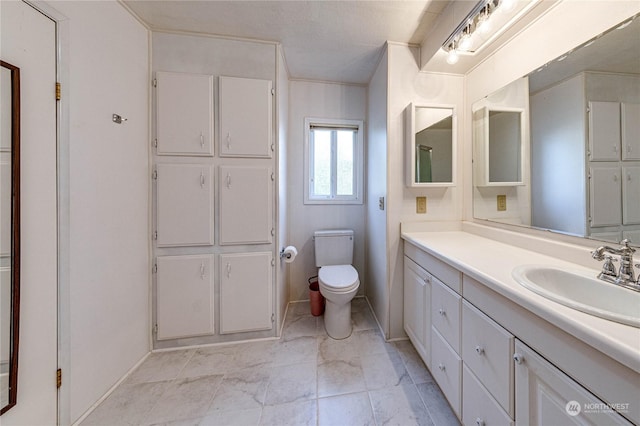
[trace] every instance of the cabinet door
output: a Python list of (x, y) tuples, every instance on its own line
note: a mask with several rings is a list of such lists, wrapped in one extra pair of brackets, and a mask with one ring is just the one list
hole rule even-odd
[(516, 424), (523, 425), (631, 425), (618, 414), (607, 409), (605, 404), (521, 342), (516, 340), (516, 375), (515, 379), (516, 397)]
[(220, 334), (261, 330), (268, 330), (272, 328), (272, 254), (268, 252), (260, 252), (256, 253), (224, 254), (220, 256), (221, 277), (220, 282)]
[(462, 404), (463, 424), (468, 425), (499, 426), (513, 426), (514, 423), (512, 419), (494, 399), (475, 376), (463, 362), (463, 381)]
[(623, 213), (623, 224), (627, 225), (640, 224), (640, 166), (636, 166), (632, 167), (622, 167), (622, 180), (623, 178), (622, 188), (623, 194), (622, 203)]
[(589, 102), (589, 137), (590, 161), (615, 161), (620, 160), (620, 104), (616, 102)]
[(431, 275), (406, 256), (404, 259), (404, 329), (427, 366), (430, 366), (430, 319), (429, 308), (430, 310)]
[(157, 164), (157, 243), (158, 247), (209, 245), (213, 245), (213, 178), (212, 167), (207, 165), (185, 164)]
[(259, 157), (270, 158), (272, 153), (271, 145), (272, 121), (272, 83), (268, 80), (262, 80), (221, 76), (219, 80), (220, 140), (220, 157)]
[(156, 305), (157, 323), (157, 339), (161, 340), (214, 334), (213, 283), (213, 255), (194, 255), (192, 256), (161, 256), (157, 258), (157, 301)]
[(207, 156), (213, 155), (213, 145), (212, 141), (213, 129), (213, 76), (181, 73), (156, 72), (157, 88), (157, 116), (157, 155), (184, 155)]
[(461, 317), (461, 296), (450, 289), (436, 278), (434, 277), (432, 281), (431, 292), (432, 296), (431, 311), (431, 318), (433, 327), (439, 332), (457, 353), (460, 353)]
[(432, 365), (431, 372), (435, 380), (450, 404), (457, 417), (461, 419), (462, 380), (462, 360), (437, 331), (434, 327), (431, 328), (432, 338)]
[(640, 104), (634, 104), (624, 103), (621, 105), (622, 125), (622, 160), (640, 160)]
[(256, 167), (224, 166), (220, 169), (220, 245), (270, 243), (272, 239), (273, 228), (272, 217), (273, 203), (271, 169), (267, 167)]
[(620, 168), (616, 166), (604, 166), (592, 165), (590, 169), (590, 227), (620, 225), (622, 218), (622, 198)]

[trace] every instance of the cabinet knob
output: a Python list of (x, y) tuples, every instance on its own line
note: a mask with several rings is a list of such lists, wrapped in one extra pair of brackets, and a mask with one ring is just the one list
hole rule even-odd
[(446, 311), (442, 308), (440, 308), (438, 312), (441, 316), (446, 316)]
[(475, 350), (478, 355), (483, 355), (485, 351), (483, 347), (478, 345), (478, 346), (475, 347)]
[(424, 282), (428, 284), (432, 283), (431, 282), (431, 278), (432, 277), (428, 276), (424, 278)]
[(483, 419), (479, 418), (480, 417), (476, 418), (475, 422), (477, 426), (485, 426), (485, 423)]
[(440, 363), (438, 366), (438, 369), (441, 371), (445, 371), (446, 368), (444, 364)]
[(514, 353), (513, 358), (514, 361), (518, 364), (522, 364), (524, 361), (524, 355), (523, 355), (519, 353)]

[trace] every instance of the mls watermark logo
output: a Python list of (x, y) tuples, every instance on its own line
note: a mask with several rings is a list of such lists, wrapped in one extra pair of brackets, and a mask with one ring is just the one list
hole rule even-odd
[(581, 405), (578, 401), (571, 400), (566, 404), (565, 409), (568, 415), (572, 416), (576, 416), (580, 414), (581, 410)]

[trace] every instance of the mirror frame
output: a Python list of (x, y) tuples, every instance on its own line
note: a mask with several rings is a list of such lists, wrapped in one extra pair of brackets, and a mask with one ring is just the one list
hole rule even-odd
[[(524, 166), (523, 143), (526, 137), (525, 116), (524, 118), (525, 109), (521, 108), (497, 106), (485, 106), (473, 112), (472, 116), (481, 111), (483, 116), (480, 124), (473, 122), (474, 130), (472, 137), (473, 150), (474, 180), (473, 185), (480, 187), (497, 187), (520, 186), (524, 186), (524, 178), (523, 174)], [(490, 113), (493, 112), (514, 112), (520, 114), (520, 153), (519, 157), (520, 179), (517, 181), (494, 182), (490, 180), (490, 151), (491, 131), (489, 122)]]
[(20, 68), (0, 60), (0, 66), (11, 71), (11, 148), (12, 174), (11, 221), (11, 306), (10, 345), (9, 380), (8, 404), (0, 408), (0, 415), (16, 405), (17, 401), (19, 333), (20, 301)]
[[(416, 104), (412, 102), (406, 107), (405, 112), (405, 186), (413, 188), (424, 188), (451, 187), (456, 185), (457, 149), (457, 121), (456, 108), (454, 105), (432, 104)], [(452, 124), (451, 151), (452, 156), (451, 173), (451, 182), (429, 182), (421, 183), (415, 182), (415, 133), (415, 112), (416, 108), (425, 108), (451, 110)]]

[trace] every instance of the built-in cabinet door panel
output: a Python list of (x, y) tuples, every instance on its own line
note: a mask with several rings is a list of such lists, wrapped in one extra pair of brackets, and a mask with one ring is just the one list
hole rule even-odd
[(272, 81), (264, 80), (220, 76), (219, 81), (220, 149), (220, 157), (257, 157), (270, 158), (272, 154), (271, 138), (272, 128)]
[(445, 339), (457, 353), (460, 353), (461, 305), (461, 296), (442, 283), (439, 279), (434, 278), (432, 282), (432, 293), (431, 316), (433, 326)]
[(488, 426), (513, 426), (514, 422), (494, 399), (464, 363), (463, 364), (463, 394), (462, 399), (463, 403), (463, 424), (467, 425)]
[(157, 293), (156, 307), (157, 321), (157, 339), (162, 340), (214, 334), (213, 273), (213, 255), (189, 255), (185, 256), (157, 256), (157, 283), (156, 287)]
[[(12, 201), (12, 171), (11, 152), (0, 152), (0, 205), (3, 207), (0, 210), (0, 229), (5, 230), (12, 230), (12, 225), (11, 205)], [(11, 232), (2, 232), (0, 235), (0, 257), (7, 257), (11, 256)]]
[(421, 356), (427, 366), (430, 366), (430, 317), (429, 312), (430, 306), (431, 284), (432, 276), (406, 256), (404, 259), (404, 328), (417, 351)]
[(627, 225), (640, 224), (640, 166), (631, 166), (627, 167), (623, 166), (622, 171), (623, 211), (623, 224)]
[(157, 155), (166, 155), (213, 156), (213, 76), (209, 75), (163, 72), (156, 72), (157, 90)]
[(214, 206), (213, 175), (212, 166), (201, 164), (158, 164), (156, 169), (157, 189), (157, 247), (212, 245), (214, 241), (213, 236), (213, 210)]
[[(607, 409), (605, 404), (562, 372), (521, 342), (517, 341), (515, 346), (517, 357), (515, 372), (516, 425), (631, 425), (626, 420), (616, 413)], [(628, 401), (611, 401), (615, 403), (625, 404), (632, 401), (635, 396)]]
[(622, 220), (622, 207), (621, 174), (620, 167), (616, 166), (602, 165), (596, 165), (592, 164), (590, 168), (590, 221), (591, 227), (620, 225)]
[(449, 403), (456, 415), (460, 418), (461, 414), (462, 382), (462, 361), (460, 357), (449, 345), (433, 326), (432, 328), (432, 338), (431, 342), (432, 346), (432, 367), (431, 371), (433, 376)]
[(272, 253), (268, 252), (226, 254), (220, 255), (220, 331), (222, 334), (272, 329), (272, 302)]
[(272, 192), (273, 185), (271, 167), (220, 166), (219, 191), (220, 245), (245, 244), (265, 244), (272, 242), (273, 232), (273, 197)]
[(462, 305), (462, 357), (465, 363), (501, 406), (510, 416), (514, 416), (513, 391), (513, 364), (511, 360), (514, 348), (514, 337), (490, 318), (466, 301)]
[(589, 102), (589, 139), (590, 161), (617, 161), (621, 159), (620, 152), (621, 138), (620, 121), (620, 104), (617, 102)]
[(622, 160), (640, 160), (640, 104), (622, 103), (621, 107), (622, 123)]

